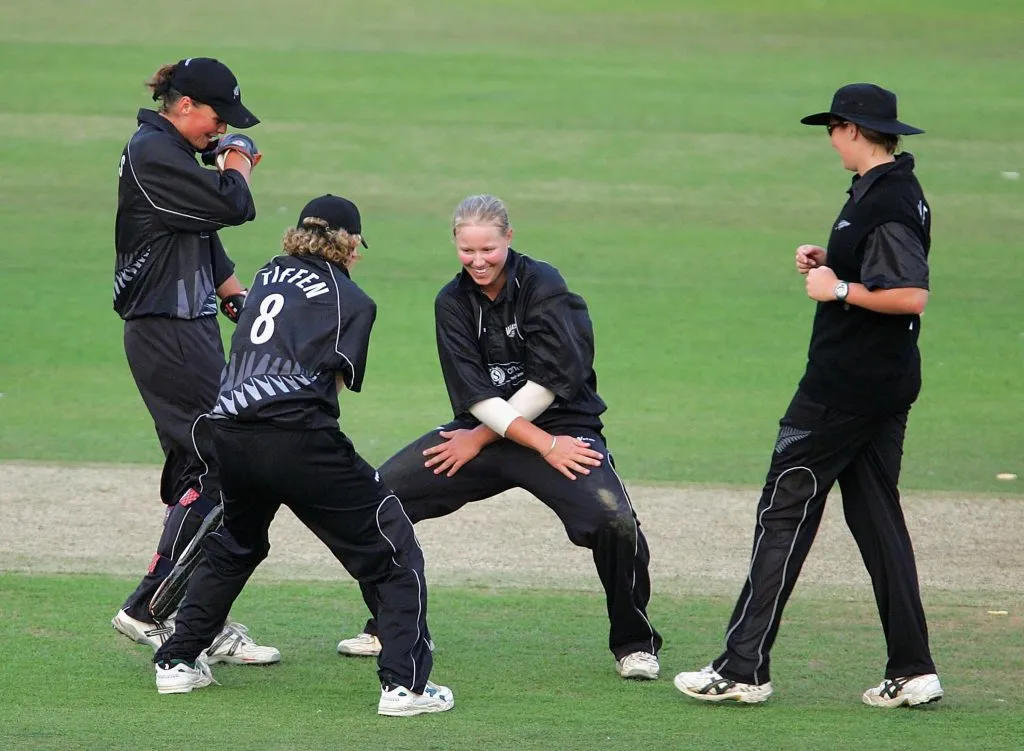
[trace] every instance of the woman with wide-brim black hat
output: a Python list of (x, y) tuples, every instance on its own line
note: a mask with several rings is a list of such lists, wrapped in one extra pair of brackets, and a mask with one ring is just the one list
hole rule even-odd
[(687, 696), (706, 701), (764, 702), (772, 693), (769, 656), (785, 607), (818, 528), (829, 490), (839, 482), (845, 517), (870, 574), (888, 648), (888, 660), (883, 683), (862, 693), (863, 703), (881, 707), (913, 706), (941, 700), (943, 693), (930, 652), (914, 557), (897, 490), (908, 412), (922, 385), (918, 341), (921, 314), (928, 300), (928, 256), (931, 214), (908, 153), (896, 154), (902, 136), (924, 132), (897, 119), (896, 95), (874, 84), (852, 84), (838, 89), (829, 110), (803, 118), (803, 124), (825, 126), (845, 169), (856, 172), (847, 201), (833, 225), (827, 247), (801, 245), (796, 252), (796, 270), (806, 277), (806, 292), (817, 304), (805, 374), (781, 422), (769, 472), (759, 504), (749, 574), (729, 624), (724, 652), (703, 670), (677, 674), (674, 685)]

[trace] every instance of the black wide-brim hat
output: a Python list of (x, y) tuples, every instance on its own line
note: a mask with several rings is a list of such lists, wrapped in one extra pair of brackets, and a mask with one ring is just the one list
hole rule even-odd
[(874, 84), (862, 83), (845, 85), (836, 91), (829, 111), (813, 114), (802, 118), (800, 122), (807, 125), (827, 125), (834, 120), (847, 121), (884, 134), (906, 135), (923, 134), (923, 130), (899, 121), (897, 115), (897, 98), (894, 93)]

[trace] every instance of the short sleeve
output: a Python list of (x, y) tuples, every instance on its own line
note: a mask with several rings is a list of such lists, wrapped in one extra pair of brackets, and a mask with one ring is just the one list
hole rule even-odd
[(888, 222), (878, 226), (869, 233), (865, 241), (865, 250), (861, 267), (861, 282), (870, 290), (908, 288), (929, 289), (929, 271), (926, 253), (920, 237), (914, 230), (900, 222)]
[(370, 337), (376, 314), (376, 304), (353, 284), (339, 290), (338, 305), (339, 303), (337, 334), (335, 344), (335, 350), (340, 362), (336, 372), (341, 375), (348, 390), (355, 392), (360, 391), (365, 371)]
[(567, 401), (573, 399), (586, 382), (593, 368), (594, 352), (593, 327), (584, 299), (568, 291), (563, 282), (557, 285), (547, 284), (528, 301), (523, 329), (526, 347), (525, 372), (528, 379), (536, 382)]
[(485, 399), (502, 396), (501, 392), (492, 382), (480, 348), (476, 321), (472, 320), (471, 310), (443, 292), (435, 300), (435, 324), (438, 354), (444, 380), (455, 417), (466, 414), (473, 405)]
[(211, 260), (214, 284), (215, 288), (219, 288), (234, 272), (234, 264), (227, 255), (223, 244), (220, 240), (216, 232), (211, 232), (212, 257)]

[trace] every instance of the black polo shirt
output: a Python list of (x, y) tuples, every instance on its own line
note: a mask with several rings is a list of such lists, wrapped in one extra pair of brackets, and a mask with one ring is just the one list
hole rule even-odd
[[(904, 411), (917, 399), (921, 384), (920, 354), (918, 346), (921, 318), (916, 315), (893, 315), (878, 313), (846, 303), (831, 301), (817, 304), (808, 356), (808, 366), (799, 388), (820, 403), (859, 414), (881, 414)], [(863, 283), (868, 289), (928, 288), (931, 209), (913, 172), (914, 158), (906, 153), (855, 178), (848, 192), (849, 198), (837, 218), (828, 243), (826, 263), (841, 280)]]
[(345, 268), (310, 255), (275, 257), (256, 273), (232, 337), (228, 362), (222, 374), (220, 391), (211, 416), (243, 423), (262, 423), (288, 429), (338, 429), (339, 409), (335, 376), (342, 376), (347, 390), (357, 392), (361, 389), (371, 332), (376, 313), (375, 303), (350, 278)]
[(506, 283), (495, 300), (491, 302), (465, 270), (442, 288), (435, 301), (436, 334), (439, 359), (455, 417), (469, 425), (479, 424), (468, 410), (476, 403), (496, 396), (507, 400), (529, 379), (545, 387), (556, 395), (553, 404), (533, 422), (548, 431), (588, 428), (599, 431), (603, 428), (600, 416), (607, 407), (596, 392), (597, 380), (593, 367), (594, 351), (593, 327), (584, 298), (569, 291), (557, 268), (509, 249), (505, 270)]
[(124, 148), (118, 167), (119, 182), (115, 234), (114, 310), (125, 320), (147, 316), (189, 319), (217, 315), (216, 290), (235, 270), (217, 234), (224, 227), (240, 225), (253, 219), (256, 213), (250, 189), (238, 171), (206, 169), (197, 162), (195, 150), (167, 118), (145, 108), (138, 112), (138, 127)]

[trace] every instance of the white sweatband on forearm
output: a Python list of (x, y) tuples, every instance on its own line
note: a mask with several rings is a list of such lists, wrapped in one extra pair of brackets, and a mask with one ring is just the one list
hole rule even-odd
[(553, 402), (556, 395), (545, 387), (529, 379), (525, 384), (508, 399), (508, 404), (514, 408), (522, 417), (531, 422), (541, 415)]
[(511, 423), (522, 415), (505, 400), (498, 397), (491, 397), (473, 405), (469, 411), (475, 418), (499, 435), (504, 437), (506, 431)]

